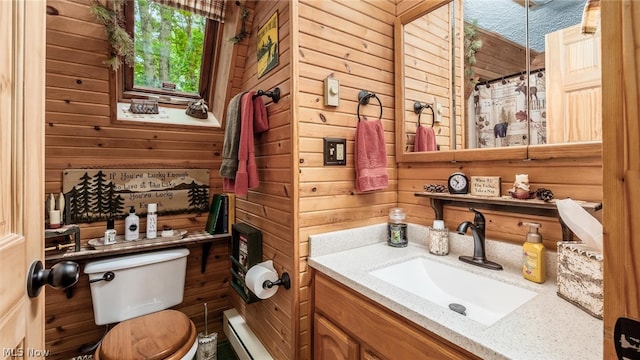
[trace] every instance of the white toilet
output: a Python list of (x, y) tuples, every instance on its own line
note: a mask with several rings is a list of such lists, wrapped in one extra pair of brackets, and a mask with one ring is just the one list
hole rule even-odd
[(98, 325), (117, 323), (105, 336), (94, 354), (95, 360), (176, 359), (193, 359), (197, 350), (197, 330), (192, 321), (182, 312), (167, 309), (182, 302), (183, 297), (188, 249), (181, 248), (106, 259), (88, 263), (83, 271), (89, 275), (95, 322)]

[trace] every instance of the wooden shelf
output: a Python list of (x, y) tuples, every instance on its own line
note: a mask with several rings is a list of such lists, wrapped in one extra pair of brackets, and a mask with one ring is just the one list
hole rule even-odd
[[(569, 241), (573, 240), (573, 233), (560, 218), (555, 201), (553, 200), (546, 202), (541, 200), (535, 199), (522, 200), (513, 198), (509, 196), (495, 197), (486, 197), (467, 194), (459, 195), (455, 195), (447, 193), (437, 193), (422, 192), (413, 194), (416, 196), (430, 198), (431, 207), (435, 210), (435, 219), (439, 220), (443, 220), (443, 210), (444, 206), (472, 207), (480, 209), (508, 212), (530, 215), (553, 217), (558, 219), (562, 227), (563, 241)], [(575, 201), (580, 205), (589, 213), (594, 213), (602, 208), (602, 203), (579, 201)]]
[(228, 242), (231, 237), (231, 234), (219, 234), (211, 235), (205, 231), (188, 233), (184, 238), (177, 240), (171, 240), (164, 242), (139, 242), (133, 241), (130, 246), (113, 248), (106, 248), (97, 250), (90, 247), (83, 247), (78, 251), (73, 251), (69, 250), (61, 254), (53, 254), (44, 256), (46, 261), (59, 260), (76, 260), (96, 258), (118, 255), (128, 254), (168, 248), (202, 243), (205, 244), (215, 241), (221, 241)]

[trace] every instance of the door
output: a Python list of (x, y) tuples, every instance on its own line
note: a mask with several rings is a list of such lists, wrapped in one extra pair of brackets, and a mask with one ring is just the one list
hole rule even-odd
[(546, 35), (546, 73), (547, 125), (547, 143), (554, 144), (571, 142), (594, 141), (602, 140), (602, 78), (601, 53), (600, 48), (601, 38), (600, 31), (593, 35), (586, 36), (581, 34), (581, 25), (579, 24)]
[(0, 360), (15, 356), (21, 358), (44, 358), (44, 294), (32, 299), (26, 295), (26, 274), (32, 261), (43, 259), (44, 217), (44, 111), (45, 87), (45, 24), (46, 1), (15, 0), (0, 2), (0, 349)]
[(315, 314), (314, 319), (314, 339), (313, 343), (314, 349), (314, 354), (313, 358), (316, 360), (359, 360), (359, 350), (358, 343), (327, 319), (319, 314)]

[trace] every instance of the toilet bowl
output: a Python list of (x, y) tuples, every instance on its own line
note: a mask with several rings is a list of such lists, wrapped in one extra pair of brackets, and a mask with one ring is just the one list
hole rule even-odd
[(94, 354), (94, 360), (121, 360), (125, 359), (132, 360), (140, 359), (155, 360), (165, 359), (170, 360), (193, 359), (197, 349), (197, 332), (194, 324), (184, 313), (174, 310), (165, 310), (121, 322), (108, 332)]
[(186, 258), (190, 251), (181, 248), (105, 259), (89, 263), (85, 267), (84, 272), (89, 275), (94, 314), (94, 320), (97, 325), (118, 323), (104, 337), (94, 354), (94, 359), (107, 360), (169, 359), (174, 360), (193, 359), (197, 350), (197, 333), (195, 325), (184, 313), (169, 308), (182, 302), (186, 270)]

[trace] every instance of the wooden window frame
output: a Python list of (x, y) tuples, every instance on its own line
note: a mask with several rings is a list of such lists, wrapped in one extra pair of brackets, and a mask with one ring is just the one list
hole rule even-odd
[[(198, 95), (187, 93), (164, 91), (160, 89), (139, 87), (134, 87), (134, 73), (133, 68), (126, 65), (122, 67), (123, 70), (117, 86), (118, 96), (118, 101), (121, 102), (134, 98), (142, 98), (157, 97), (159, 103), (182, 105), (194, 99), (203, 99), (206, 101), (213, 97), (212, 91), (215, 80), (215, 65), (218, 56), (220, 43), (219, 39), (222, 27), (220, 23), (211, 19), (207, 19), (204, 42), (203, 56), (201, 66), (200, 79)], [(134, 32), (134, 20), (133, 1), (124, 3), (125, 29), (135, 41)]]

